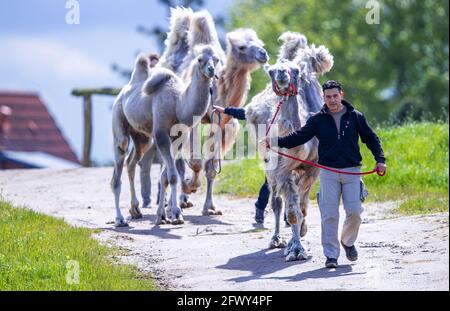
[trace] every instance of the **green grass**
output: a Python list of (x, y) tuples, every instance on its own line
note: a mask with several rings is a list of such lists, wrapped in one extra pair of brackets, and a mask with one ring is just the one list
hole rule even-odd
[[(123, 250), (105, 247), (101, 245), (90, 236), (95, 232), (88, 229), (71, 227), (62, 220), (39, 214), (23, 208), (15, 208), (10, 204), (0, 199), (0, 291), (9, 290), (60, 290), (64, 291), (93, 290), (156, 290), (153, 280), (141, 273), (135, 267), (118, 264), (117, 260), (113, 260), (114, 256), (126, 255)], [(79, 284), (68, 284), (65, 277), (74, 275), (73, 266), (67, 265), (71, 261), (76, 261), (80, 267), (79, 278)]]
[[(448, 123), (413, 123), (400, 126), (381, 128), (377, 128), (376, 131), (381, 140), (387, 161), (388, 173), (384, 178), (373, 175), (363, 177), (370, 194), (367, 201), (384, 201), (393, 200), (401, 202), (398, 211), (404, 214), (416, 214), (448, 211), (449, 205), (449, 155), (448, 151), (449, 139)], [(219, 177), (216, 189), (217, 193), (224, 193), (240, 197), (252, 197), (256, 198), (260, 187), (264, 179), (264, 175), (259, 160), (248, 160), (227, 165)], [(363, 170), (372, 170), (375, 165), (373, 157), (365, 145), (361, 143), (361, 150), (363, 157)], [(316, 181), (310, 197), (314, 198), (320, 184)]]

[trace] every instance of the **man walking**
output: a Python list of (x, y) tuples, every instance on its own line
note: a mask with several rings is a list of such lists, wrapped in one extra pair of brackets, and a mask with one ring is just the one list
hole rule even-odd
[[(341, 84), (335, 81), (328, 81), (322, 86), (325, 104), (321, 111), (310, 117), (304, 127), (293, 134), (286, 137), (270, 139), (274, 147), (277, 143), (279, 148), (292, 148), (304, 144), (316, 136), (319, 142), (319, 164), (346, 172), (359, 173), (362, 159), (360, 152), (358, 141), (359, 136), (372, 153), (376, 161), (376, 169), (383, 174), (386, 170), (385, 159), (379, 138), (370, 127), (362, 113), (354, 109), (350, 102), (343, 99), (344, 95)], [(361, 222), (361, 214), (363, 210), (360, 197), (361, 185), (360, 176), (332, 172), (320, 169), (320, 184), (319, 205), (322, 227), (321, 235), (323, 250), (326, 260), (325, 266), (329, 268), (336, 268), (338, 264), (337, 260), (340, 254), (340, 243), (345, 251), (348, 260), (355, 261), (359, 258), (355, 243)], [(341, 195), (346, 216), (339, 244), (338, 238), (339, 208)]]

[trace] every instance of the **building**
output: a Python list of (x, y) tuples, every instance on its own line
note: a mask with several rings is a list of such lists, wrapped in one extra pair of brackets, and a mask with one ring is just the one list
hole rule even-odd
[(0, 91), (0, 169), (37, 168), (73, 168), (80, 167), (80, 163), (75, 153), (65, 138), (52, 117), (46, 107), (37, 94), (25, 92), (18, 92)]

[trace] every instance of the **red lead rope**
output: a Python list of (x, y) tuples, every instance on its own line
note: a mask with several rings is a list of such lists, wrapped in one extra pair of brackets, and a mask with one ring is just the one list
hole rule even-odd
[(323, 169), (333, 172), (342, 174), (351, 175), (367, 175), (375, 173), (379, 176), (384, 176), (387, 172), (382, 172), (375, 168), (374, 170), (366, 172), (359, 172), (357, 173), (353, 172), (349, 172), (338, 170), (328, 167), (312, 162), (305, 160), (286, 154), (275, 149), (270, 146), (268, 135), (277, 118), (281, 108), (285, 101), (285, 94), (280, 94), (279, 90), (276, 84), (274, 84), (274, 90), (277, 95), (283, 96), (280, 101), (278, 105), (275, 113), (273, 118), (266, 131), (266, 147), (276, 153), (280, 155), (291, 159), (300, 162), (314, 166)]

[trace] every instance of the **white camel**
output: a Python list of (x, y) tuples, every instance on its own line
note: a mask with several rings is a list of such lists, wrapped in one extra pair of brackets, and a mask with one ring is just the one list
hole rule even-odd
[[(207, 11), (194, 12), (184, 9), (177, 8), (172, 10), (171, 26), (166, 43), (166, 49), (161, 61), (161, 65), (171, 69), (179, 75), (185, 78), (185, 69), (190, 62), (193, 50), (197, 44), (211, 44), (217, 52), (222, 66), (220, 72), (217, 73), (218, 79), (214, 81), (212, 89), (212, 100), (213, 104), (224, 107), (231, 106), (242, 106), (245, 102), (249, 87), (251, 73), (268, 61), (268, 55), (264, 48), (264, 44), (252, 29), (239, 29), (227, 34), (227, 54), (223, 51), (220, 45), (213, 20)], [(217, 166), (218, 162), (217, 151), (212, 148), (212, 152), (215, 156), (211, 158), (203, 159), (193, 155), (189, 161), (190, 166), (193, 171), (192, 179), (183, 180), (182, 185), (183, 192), (181, 206), (186, 207), (193, 205), (187, 199), (189, 194), (195, 192), (200, 185), (200, 171), (204, 168), (207, 180), (207, 188), (206, 199), (202, 211), (202, 215), (220, 215), (221, 211), (216, 206), (213, 199), (213, 185), (217, 172)], [(201, 122), (205, 124), (215, 123), (220, 127), (222, 140), (220, 154), (224, 154), (230, 150), (233, 145), (239, 129), (239, 124), (237, 120), (224, 116), (219, 125), (217, 119), (211, 121), (212, 104)], [(177, 163), (182, 180), (184, 175), (184, 161), (180, 159)], [(195, 126), (191, 138), (196, 136), (198, 132), (198, 126)], [(150, 151), (143, 159), (151, 159)], [(223, 134), (227, 126), (227, 135)], [(184, 26), (189, 24), (189, 30)], [(145, 165), (148, 170), (150, 165)], [(212, 133), (213, 136), (218, 133)]]
[[(121, 186), (120, 180), (125, 154), (128, 148), (129, 136), (133, 141), (133, 148), (127, 160), (128, 175), (130, 180), (131, 204), (130, 213), (134, 219), (142, 217), (134, 186), (134, 178), (136, 165), (153, 144), (153, 135), (164, 159), (166, 166), (161, 176), (161, 182), (165, 188), (169, 182), (172, 189), (172, 199), (176, 194), (177, 177), (173, 170), (173, 158), (169, 133), (172, 126), (177, 123), (181, 123), (189, 127), (193, 127), (192, 121), (194, 115), (202, 116), (206, 111), (206, 106), (209, 102), (209, 89), (211, 80), (215, 73), (215, 67), (218, 61), (212, 48), (208, 46), (202, 46), (197, 49), (197, 59), (191, 67), (192, 78), (189, 84), (185, 85), (172, 71), (159, 67), (152, 69), (150, 77), (147, 58), (140, 56), (136, 62), (131, 80), (122, 90), (116, 100), (113, 110), (113, 124), (115, 163), (113, 176), (111, 184), (115, 197), (116, 213), (116, 226), (127, 226), (120, 211), (119, 202)], [(174, 224), (183, 223), (183, 218), (175, 200), (171, 200), (172, 220)], [(166, 223), (167, 219), (164, 208), (158, 208), (157, 223)]]
[(115, 197), (115, 202), (116, 214), (115, 225), (119, 227), (127, 225), (121, 212), (119, 202), (121, 190), (121, 177), (126, 153), (128, 149), (130, 141), (130, 136), (137, 148), (133, 148), (126, 160), (131, 193), (131, 203), (130, 214), (134, 219), (143, 217), (138, 206), (139, 204), (136, 197), (134, 185), (134, 175), (136, 163), (140, 157), (152, 144), (152, 140), (151, 135), (147, 134), (151, 129), (151, 124), (148, 124), (147, 129), (143, 131), (133, 128), (124, 113), (124, 107), (128, 102), (143, 101), (145, 97), (141, 93), (142, 86), (149, 76), (151, 70), (150, 67), (152, 60), (142, 54), (137, 57), (132, 74), (131, 78), (128, 84), (124, 86), (114, 102), (112, 114), (113, 145), (114, 153), (114, 170), (111, 182), (111, 187)]
[[(298, 95), (287, 95), (284, 103), (281, 107), (280, 115), (275, 125), (279, 128), (278, 136), (285, 136), (297, 130), (303, 125), (310, 114), (318, 112), (323, 105), (322, 98), (322, 92), (316, 77), (329, 71), (333, 65), (333, 57), (324, 46), (316, 47), (306, 45), (306, 39), (303, 35), (291, 32), (283, 34), (280, 38), (283, 42), (277, 63), (267, 69), (273, 83), (268, 85), (264, 91), (254, 97), (246, 110), (247, 123), (252, 125), (267, 124), (273, 119), (280, 97), (273, 92), (272, 87), (275, 83), (283, 94), (292, 83), (300, 90)], [(309, 203), (309, 192), (318, 175), (318, 169), (285, 157), (275, 157), (276, 164), (274, 168), (269, 170), (266, 163), (270, 163), (268, 157), (274, 155), (266, 152), (265, 148), (259, 148), (260, 154), (266, 166), (266, 175), (271, 193), (271, 203), (275, 217), (275, 231), (269, 245), (270, 248), (285, 248), (286, 261), (307, 259), (307, 255), (299, 239), (307, 233), (306, 217)], [(304, 145), (291, 149), (282, 151), (290, 155), (313, 162), (317, 162), (318, 156), (317, 148), (319, 143), (314, 139)], [(285, 204), (285, 212), (292, 231), (292, 237), (287, 246), (280, 234), (280, 218), (283, 200)], [(256, 137), (253, 126), (253, 137)]]

